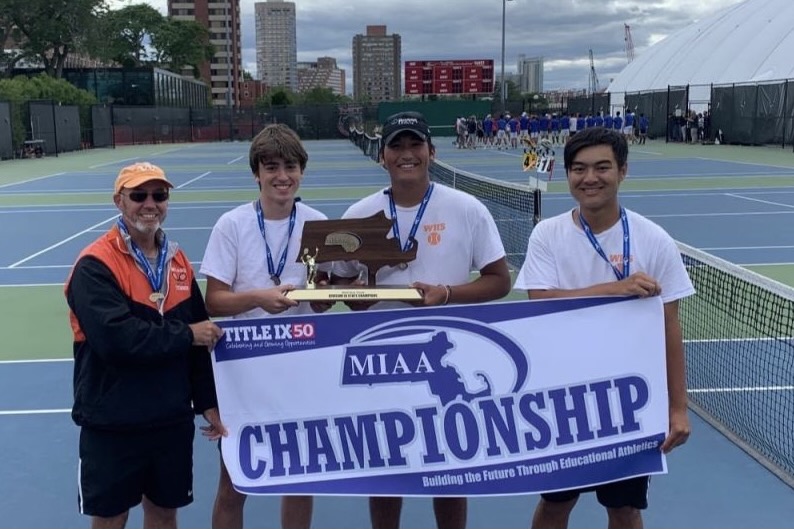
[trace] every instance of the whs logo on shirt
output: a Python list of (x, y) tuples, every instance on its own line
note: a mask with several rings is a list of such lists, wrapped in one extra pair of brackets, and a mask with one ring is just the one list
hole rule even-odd
[(445, 229), (445, 223), (436, 223), (434, 224), (427, 224), (423, 225), (423, 229), (426, 234), (427, 241), (431, 246), (435, 246), (441, 243), (442, 237), (442, 233)]

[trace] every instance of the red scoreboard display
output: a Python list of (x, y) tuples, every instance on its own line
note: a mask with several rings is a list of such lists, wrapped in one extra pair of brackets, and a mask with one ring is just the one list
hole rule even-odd
[(404, 67), (405, 95), (412, 95), (485, 94), (492, 94), (494, 89), (494, 61), (487, 59), (477, 60), (417, 61), (406, 61)]

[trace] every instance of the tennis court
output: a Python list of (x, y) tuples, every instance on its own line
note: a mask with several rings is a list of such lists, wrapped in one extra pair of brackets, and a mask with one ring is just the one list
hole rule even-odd
[[(248, 143), (223, 144), (142, 146), (3, 163), (0, 170), (0, 236), (5, 243), (0, 263), (0, 300), (7, 314), (0, 324), (7, 342), (0, 352), (0, 381), (5, 389), (0, 408), (0, 448), (6, 455), (6, 478), (0, 486), (0, 505), (7, 527), (71, 527), (88, 525), (76, 507), (77, 428), (71, 423), (71, 339), (61, 287), (78, 252), (113, 223), (117, 211), (111, 201), (111, 185), (120, 166), (143, 159), (163, 166), (175, 186), (165, 227), (198, 267), (213, 223), (224, 212), (257, 195), (248, 164)], [(794, 158), (789, 151), (761, 148), (681, 146), (651, 143), (631, 150), (629, 176), (622, 195), (624, 204), (658, 222), (680, 241), (794, 286)], [(669, 458), (670, 475), (654, 478), (646, 520), (647, 527), (788, 527), (794, 517), (794, 491), (697, 416), (693, 415), (693, 438)], [(707, 310), (710, 321), (691, 321), (700, 332), (688, 346), (691, 398), (701, 405), (718, 398), (728, 420), (740, 423), (775, 450), (781, 435), (791, 437), (794, 350), (791, 335), (777, 335), (792, 324), (729, 326), (732, 316)], [(310, 159), (300, 197), (332, 218), (339, 217), (350, 203), (387, 184), (387, 175), (349, 141), (306, 141)], [(446, 137), (436, 140), (438, 158), (451, 166), (509, 182), (526, 182), (519, 151), (457, 150)], [(180, 523), (185, 527), (208, 526), (218, 470), (215, 445), (196, 439), (194, 504), (180, 512)], [(469, 528), (527, 527), (536, 497), (481, 498), (470, 502)], [(318, 498), (313, 525), (322, 528), (369, 526), (365, 498)], [(558, 168), (542, 200), (544, 218), (571, 208), (562, 170), (562, 152), (558, 149)], [(278, 527), (278, 499), (262, 497), (250, 500), (245, 514), (249, 526)], [(433, 526), (430, 500), (408, 499), (403, 516), (403, 528)], [(605, 516), (593, 497), (585, 497), (574, 512), (570, 527), (605, 525)], [(746, 295), (723, 300), (742, 314), (756, 301)], [(772, 305), (760, 310), (760, 320), (781, 320)], [(711, 289), (716, 297), (724, 280), (704, 275)], [(141, 525), (140, 511), (131, 514), (130, 526)], [(706, 264), (694, 260), (691, 270), (705, 270)], [(525, 237), (510, 244), (525, 248)]]

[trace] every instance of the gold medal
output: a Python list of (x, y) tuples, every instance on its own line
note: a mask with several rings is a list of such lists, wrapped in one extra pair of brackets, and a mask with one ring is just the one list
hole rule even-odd
[(158, 303), (160, 300), (164, 299), (164, 295), (162, 293), (158, 292), (153, 292), (149, 297), (150, 301), (154, 303)]

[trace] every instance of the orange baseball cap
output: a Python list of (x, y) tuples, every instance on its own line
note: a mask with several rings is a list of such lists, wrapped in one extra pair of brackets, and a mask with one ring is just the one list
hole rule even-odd
[(135, 188), (147, 182), (155, 180), (163, 182), (168, 188), (174, 187), (167, 179), (163, 170), (159, 167), (147, 162), (140, 162), (122, 168), (116, 179), (113, 193), (118, 194), (124, 188)]

